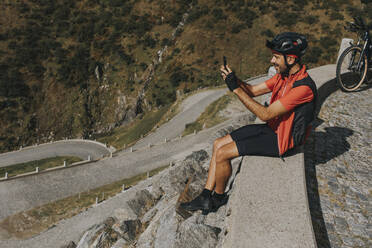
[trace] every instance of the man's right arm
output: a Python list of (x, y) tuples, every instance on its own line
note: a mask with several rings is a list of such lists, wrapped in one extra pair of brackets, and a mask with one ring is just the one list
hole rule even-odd
[(271, 92), (271, 91), (267, 86), (265, 82), (260, 83), (255, 85), (251, 85), (242, 81), (239, 78), (238, 81), (240, 88), (242, 88), (249, 96), (254, 97), (258, 96)]

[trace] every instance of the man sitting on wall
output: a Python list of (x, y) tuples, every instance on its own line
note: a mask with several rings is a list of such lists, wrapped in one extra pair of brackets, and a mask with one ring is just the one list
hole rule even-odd
[[(207, 181), (204, 189), (200, 195), (190, 202), (182, 203), (181, 207), (189, 211), (202, 210), (207, 212), (214, 211), (227, 202), (225, 191), (226, 185), (232, 172), (231, 159), (241, 156), (250, 155), (281, 157), (289, 150), (303, 143), (310, 129), (310, 123), (314, 117), (317, 92), (316, 85), (307, 72), (305, 66), (301, 64), (301, 58), (305, 53), (307, 46), (307, 40), (303, 35), (291, 32), (286, 32), (278, 35), (271, 41), (267, 41), (266, 45), (272, 52), (271, 64), (275, 67), (276, 75), (266, 81), (256, 85), (252, 85), (242, 82), (228, 66), (221, 66), (220, 72), (228, 87), (252, 113), (266, 123), (262, 124), (255, 124), (244, 126), (223, 137), (216, 139), (213, 146), (213, 152), (209, 168)], [(255, 101), (253, 97), (265, 94), (272, 92), (270, 105), (266, 107)]]

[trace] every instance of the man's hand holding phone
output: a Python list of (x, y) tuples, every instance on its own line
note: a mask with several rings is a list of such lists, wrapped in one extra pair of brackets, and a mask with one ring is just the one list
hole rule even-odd
[(238, 82), (238, 80), (235, 74), (229, 67), (229, 66), (227, 65), (226, 58), (224, 55), (223, 60), (224, 64), (222, 65), (220, 69), (222, 78), (223, 78), (228, 87), (230, 91), (232, 91), (239, 87)]

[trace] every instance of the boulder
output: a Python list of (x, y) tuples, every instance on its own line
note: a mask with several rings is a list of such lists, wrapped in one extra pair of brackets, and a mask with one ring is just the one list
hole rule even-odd
[(127, 203), (131, 210), (139, 217), (143, 215), (155, 204), (157, 200), (147, 189), (143, 189), (143, 190), (136, 192), (135, 198), (131, 200)]
[(69, 243), (60, 247), (61, 248), (76, 248), (77, 247), (75, 243), (76, 242), (70, 241)]
[(138, 235), (142, 230), (142, 224), (140, 220), (138, 219), (134, 220), (129, 220), (123, 221), (119, 227), (123, 238), (128, 241), (134, 241)]
[(77, 246), (77, 248), (90, 248), (91, 244), (93, 243), (95, 238), (103, 232), (105, 227), (105, 224), (98, 224), (100, 225), (95, 225), (93, 226), (84, 233)]
[(173, 207), (171, 207), (163, 214), (159, 220), (154, 242), (154, 247), (167, 247), (171, 248), (172, 247), (176, 247), (175, 244), (177, 233), (178, 227), (181, 220), (181, 219), (176, 213), (174, 205)]
[(218, 240), (218, 236), (221, 231), (219, 228), (210, 226), (198, 221), (198, 216), (194, 215), (186, 220), (180, 224), (177, 234), (174, 247), (183, 248), (203, 248), (201, 247), (209, 248), (213, 248), (217, 246)]
[(111, 217), (106, 219), (103, 223), (99, 225), (95, 225), (85, 232), (83, 236), (80, 240), (77, 246), (77, 248), (100, 248), (109, 247), (116, 242), (119, 236), (119, 235), (112, 227), (113, 225), (117, 220)]
[(129, 243), (124, 239), (120, 238), (122, 239), (120, 239), (110, 248), (120, 248), (129, 247)]
[(119, 222), (125, 221), (126, 220), (130, 220), (137, 219), (137, 216), (130, 207), (125, 204), (125, 206), (121, 208), (114, 210), (114, 216), (118, 221)]

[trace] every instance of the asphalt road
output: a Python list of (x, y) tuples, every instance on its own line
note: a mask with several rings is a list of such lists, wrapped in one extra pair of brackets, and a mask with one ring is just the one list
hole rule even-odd
[(181, 135), (185, 128), (185, 125), (195, 121), (205, 109), (207, 106), (225, 94), (228, 91), (225, 89), (218, 89), (212, 90), (202, 91), (196, 94), (190, 96), (184, 100), (180, 107), (181, 111), (168, 122), (164, 124), (152, 133), (137, 142), (132, 148), (136, 149), (148, 146), (148, 144), (155, 144), (164, 142), (165, 138), (168, 140), (173, 139)]
[(24, 149), (16, 151), (0, 154), (0, 167), (3, 167), (15, 164), (38, 160), (46, 158), (54, 157), (59, 156), (73, 156), (81, 158), (83, 160), (87, 160), (89, 155), (93, 159), (97, 159), (109, 154), (110, 154), (110, 150), (103, 144), (97, 142), (84, 140), (64, 140), (57, 142), (24, 148)]

